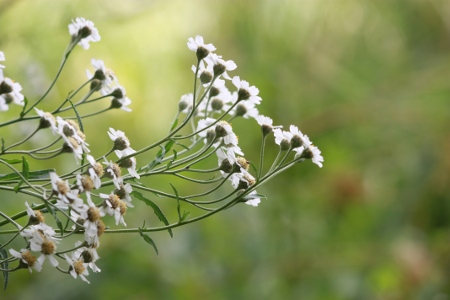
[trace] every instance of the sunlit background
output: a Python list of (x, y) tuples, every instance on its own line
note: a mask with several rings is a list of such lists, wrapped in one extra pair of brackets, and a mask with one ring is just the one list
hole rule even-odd
[[(187, 39), (198, 34), (217, 47), (217, 53), (235, 61), (239, 67), (232, 73), (258, 87), (263, 101), (259, 108), (260, 113), (271, 116), (277, 126), (295, 124), (322, 150), (325, 161), (322, 169), (308, 162), (299, 165), (271, 181), (259, 191), (269, 197), (256, 208), (241, 205), (198, 223), (175, 229), (173, 239), (165, 232), (151, 234), (159, 249), (159, 255), (137, 235), (107, 235), (102, 237), (98, 265), (103, 272), (89, 274), (90, 285), (59, 273), (46, 262), (41, 273), (24, 270), (11, 274), (8, 289), (0, 294), (1, 299), (191, 299), (450, 299), (450, 4), (447, 0), (377, 1), (346, 0), (334, 1), (309, 0), (185, 1), (104, 0), (100, 1), (2, 0), (0, 4), (0, 50), (5, 53), (7, 75), (22, 84), (24, 93), (31, 101), (39, 97), (52, 81), (69, 40), (67, 26), (76, 16), (93, 20), (100, 33), (102, 42), (92, 44), (88, 52), (78, 47), (71, 56), (63, 73), (48, 102), (41, 105), (42, 109), (51, 109), (84, 81), (91, 58), (102, 59), (116, 74), (132, 100), (132, 114), (117, 110), (85, 121), (84, 126), (94, 154), (104, 153), (112, 147), (106, 133), (109, 127), (125, 131), (135, 149), (139, 149), (163, 136), (175, 114), (180, 96), (192, 91), (193, 74), (190, 69), (196, 58), (186, 46)], [(248, 159), (258, 160), (260, 137), (257, 123), (235, 120), (233, 124)], [(0, 136), (7, 140), (24, 138), (37, 124), (29, 122), (1, 129)], [(128, 210), (126, 217), (158, 225), (156, 216), (141, 203), (135, 203), (137, 208)], [(0, 206), (2, 211), (13, 212), (23, 209), (24, 202), (34, 199), (15, 198), (3, 193)], [(60, 156), (57, 169), (63, 171), (73, 168), (73, 157)], [(21, 109), (16, 106), (0, 117), (4, 121), (18, 114)], [(27, 145), (38, 145), (49, 136), (42, 133)], [(169, 186), (166, 178), (158, 184), (164, 189)], [(46, 167), (36, 162), (30, 162), (32, 168)], [(98, 109), (109, 105), (105, 102), (96, 104)]]

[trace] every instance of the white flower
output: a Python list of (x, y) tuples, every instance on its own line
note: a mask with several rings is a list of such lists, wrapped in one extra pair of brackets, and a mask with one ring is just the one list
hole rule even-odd
[[(242, 116), (243, 118), (247, 118), (251, 117), (252, 118), (256, 118), (259, 114), (259, 110), (255, 107), (255, 103), (249, 100), (241, 100), (234, 108), (231, 112), (233, 114), (237, 116)], [(236, 95), (236, 93), (233, 94)], [(235, 99), (237, 98), (236, 96)]]
[(109, 195), (100, 193), (100, 197), (104, 199), (105, 199), (102, 206), (100, 207), (100, 211), (102, 215), (106, 214), (114, 217), (116, 221), (116, 226), (120, 223), (122, 223), (125, 227), (126, 225), (123, 216), (126, 212), (127, 208), (127, 206), (126, 202), (122, 201), (118, 196), (112, 193)]
[(228, 75), (227, 71), (231, 71), (236, 69), (237, 65), (231, 60), (226, 61), (221, 58), (221, 56), (219, 56), (213, 53), (210, 53), (208, 57), (205, 59), (208, 64), (211, 64), (214, 72), (214, 76), (217, 77), (221, 75), (226, 79), (230, 80), (232, 78)]
[(78, 197), (78, 190), (71, 190), (68, 181), (61, 180), (57, 174), (51, 171), (50, 175), (52, 187), (53, 192), (57, 195), (59, 199), (55, 205), (56, 206), (61, 209), (66, 210), (70, 207), (74, 209), (80, 209), (83, 205), (83, 200)]
[(27, 249), (22, 249), (18, 252), (13, 249), (9, 249), (10, 254), (14, 257), (15, 257), (22, 260), (21, 261), (27, 265), (30, 272), (31, 274), (32, 270), (31, 267), (33, 267), (36, 271), (40, 272), (42, 269), (42, 264), (41, 264), (37, 261), (35, 256), (31, 254), (31, 252)]
[[(84, 263), (85, 263), (91, 268), (93, 272), (100, 272), (101, 270), (97, 267), (95, 263), (99, 258), (99, 256), (95, 248), (82, 247), (75, 250), (75, 251), (72, 256), (75, 259), (82, 259)], [(77, 247), (82, 243), (78, 241), (78, 242), (75, 243), (76, 248)]]
[(180, 112), (187, 114), (191, 113), (190, 112), (193, 108), (193, 94), (191, 93), (187, 93), (189, 94), (182, 95), (179, 101), (179, 108)]
[(110, 127), (108, 133), (108, 134), (110, 138), (114, 143), (115, 145), (115, 149), (119, 150), (123, 150), (131, 146), (128, 138), (126, 137), (124, 132), (119, 130), (116, 130)]
[(261, 102), (261, 97), (258, 96), (259, 90), (259, 89), (254, 86), (250, 86), (248, 82), (244, 80), (240, 80), (240, 76), (237, 76), (233, 77), (232, 82), (236, 87), (238, 90), (238, 101), (244, 100), (248, 100), (254, 104), (260, 104)]
[(188, 41), (187, 45), (190, 50), (196, 52), (200, 46), (201, 47), (204, 48), (209, 51), (215, 51), (216, 49), (213, 44), (205, 44), (202, 36), (198, 35), (194, 38), (189, 38)]
[(282, 129), (276, 128), (278, 129), (274, 129), (274, 133), (275, 139), (276, 144), (281, 145), (281, 143), (284, 139), (287, 143), (290, 143), (291, 140), (293, 135), (292, 134), (292, 133), (285, 131), (280, 130)]
[[(1, 50), (0, 52), (0, 61), (5, 61), (5, 57), (3, 52)], [(2, 70), (1, 69), (5, 67), (4, 66), (0, 64), (0, 74), (1, 72), (2, 74)]]
[(296, 153), (295, 158), (311, 159), (313, 162), (315, 164), (322, 168), (324, 159), (321, 154), (321, 151), (315, 146), (311, 143), (308, 136), (303, 134), (303, 138), (304, 146), (294, 149), (293, 149)]
[(37, 260), (40, 265), (42, 265), (46, 258), (48, 258), (50, 263), (53, 267), (55, 267), (59, 264), (55, 257), (54, 258), (54, 254), (56, 251), (56, 245), (54, 241), (53, 240), (46, 237), (39, 232), (36, 232), (30, 240), (30, 249), (35, 252), (41, 252), (40, 256)]
[(201, 60), (207, 56), (211, 51), (215, 51), (217, 49), (211, 44), (205, 44), (202, 36), (197, 35), (195, 38), (189, 38), (188, 41), (187, 45), (190, 50), (196, 52), (196, 53), (198, 60)]
[(68, 24), (69, 32), (73, 38), (81, 38), (78, 44), (85, 49), (89, 49), (90, 45), (89, 42), (98, 42), (101, 38), (97, 30), (94, 26), (94, 22), (90, 21), (83, 18), (76, 18), (75, 22), (72, 19), (72, 24)]
[(234, 133), (231, 126), (228, 122), (222, 120), (217, 123), (215, 128), (216, 136), (218, 137), (222, 137), (225, 145), (237, 145), (238, 143), (238, 139), (236, 135)]
[(92, 65), (95, 69), (95, 73), (92, 75), (90, 71), (86, 69), (86, 74), (89, 79), (96, 79), (100, 81), (100, 85), (101, 86), (97, 87), (102, 95), (107, 95), (111, 93), (113, 84), (118, 84), (117, 79), (114, 73), (111, 69), (107, 69), (103, 61), (102, 60), (92, 59), (91, 61)]
[(53, 228), (49, 226), (44, 223), (40, 223), (36, 225), (32, 225), (21, 232), (21, 236), (26, 237), (32, 239), (35, 234), (41, 234), (45, 237), (56, 241), (57, 240), (54, 236), (56, 233)]
[(130, 195), (132, 191), (132, 186), (128, 183), (124, 185), (123, 186), (123, 182), (120, 187), (120, 189), (116, 189), (114, 192), (115, 195), (120, 196), (118, 197), (128, 205), (126, 206), (134, 207), (131, 202), (132, 200), (131, 195)]
[(236, 159), (235, 152), (225, 147), (219, 147), (216, 152), (218, 159), (218, 165), (220, 166), (224, 160), (226, 160), (231, 164), (229, 165), (233, 165), (235, 164), (237, 160)]
[(245, 202), (248, 206), (249, 205), (256, 207), (261, 202), (261, 198), (257, 196), (257, 192), (256, 191), (252, 191), (245, 197), (249, 197), (250, 199)]
[(12, 102), (23, 107), (24, 103), (24, 96), (19, 92), (23, 89), (20, 84), (10, 79), (3, 76), (3, 72), (0, 72), (0, 98), (1, 102), (0, 107), (0, 111), (4, 111), (9, 109), (8, 105)]
[(97, 235), (98, 231), (98, 222), (100, 219), (102, 214), (99, 208), (96, 207), (92, 201), (89, 201), (89, 205), (85, 205), (77, 211), (71, 210), (71, 218), (74, 222), (83, 226), (85, 231), (85, 236), (92, 237)]
[(207, 129), (214, 129), (214, 126), (210, 126), (218, 120), (211, 118), (205, 118), (207, 119), (202, 119), (198, 121), (198, 123), (196, 131), (200, 137), (206, 137), (207, 133), (207, 130), (203, 130), (208, 127), (211, 127)]
[(195, 75), (196, 71), (197, 73), (197, 77), (200, 78), (202, 83), (205, 87), (209, 85), (213, 78), (214, 71), (213, 70), (213, 66), (210, 64), (206, 65), (206, 68), (203, 61), (200, 61), (199, 66), (197, 72), (197, 67), (194, 65), (192, 65), (191, 69)]
[(94, 186), (96, 189), (100, 188), (101, 184), (101, 178), (100, 178), (103, 174), (103, 168), (100, 163), (97, 163), (93, 156), (89, 155), (87, 155), (87, 159), (90, 164), (90, 166), (88, 170), (90, 176), (94, 184)]
[(37, 114), (41, 117), (40, 122), (41, 129), (42, 128), (46, 128), (50, 127), (52, 131), (53, 134), (58, 133), (58, 128), (56, 124), (56, 120), (54, 116), (51, 113), (42, 111), (35, 107), (36, 108), (34, 108)]
[(119, 166), (115, 163), (112, 161), (110, 161), (108, 162), (105, 157), (103, 164), (105, 164), (106, 165), (105, 170), (105, 176), (109, 177), (107, 178), (112, 178), (114, 184), (119, 190), (120, 186), (120, 185), (123, 181), (122, 177), (121, 176), (121, 170)]
[(125, 111), (129, 112), (133, 111), (127, 106), (130, 105), (132, 101), (126, 96), (126, 92), (124, 87), (119, 85), (115, 87), (111, 94), (114, 97), (111, 102), (111, 108), (119, 108)]
[(88, 275), (89, 275), (87, 268), (87, 264), (82, 261), (83, 260), (77, 259), (73, 259), (69, 258), (65, 253), (65, 258), (70, 267), (70, 274), (76, 279), (78, 275), (82, 280), (88, 283), (91, 283), (84, 277)]
[[(259, 115), (255, 118), (257, 122), (260, 126), (269, 126), (273, 128), (273, 120), (269, 117), (263, 115)], [(276, 127), (280, 127), (282, 126), (278, 126)]]
[(57, 118), (58, 128), (57, 133), (64, 139), (65, 143), (63, 147), (63, 151), (72, 152), (77, 160), (81, 159), (83, 152), (89, 153), (90, 151), (88, 148), (89, 144), (85, 142), (85, 138), (84, 133), (80, 131), (77, 123), (71, 120), (67, 121), (58, 116)]
[(238, 188), (240, 186), (240, 182), (243, 182), (247, 187), (252, 185), (255, 181), (255, 179), (248, 171), (241, 167), (239, 173), (233, 173), (229, 178), (234, 189)]
[(126, 162), (126, 167), (129, 173), (129, 174), (138, 179), (140, 178), (140, 175), (137, 173), (136, 168), (136, 158), (134, 157), (132, 157), (127, 159), (123, 162)]

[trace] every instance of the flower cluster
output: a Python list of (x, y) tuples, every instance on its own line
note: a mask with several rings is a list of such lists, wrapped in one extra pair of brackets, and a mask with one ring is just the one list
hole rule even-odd
[[(178, 103), (178, 112), (166, 136), (138, 150), (132, 149), (130, 141), (123, 131), (111, 128), (107, 132), (112, 149), (96, 157), (86, 141), (83, 119), (118, 108), (129, 112), (131, 101), (112, 70), (107, 68), (102, 60), (92, 59), (93, 73), (87, 70), (87, 81), (77, 88), (50, 113), (37, 108), (57, 80), (61, 69), (47, 92), (27, 109), (19, 84), (3, 76), (4, 65), (0, 65), (0, 110), (7, 110), (12, 102), (25, 106), (18, 118), (2, 123), (0, 127), (20, 122), (38, 120), (38, 128), (22, 141), (14, 143), (2, 140), (0, 163), (13, 170), (11, 174), (3, 175), (0, 187), (19, 194), (36, 196), (41, 203), (31, 207), (25, 202), (26, 211), (2, 221), (0, 225), (13, 224), (17, 229), (17, 235), (25, 239), (24, 247), (9, 248), (10, 257), (3, 259), (3, 265), (17, 261), (17, 269), (3, 269), (8, 273), (23, 268), (41, 271), (45, 260), (58, 270), (87, 282), (88, 271), (101, 272), (96, 264), (99, 258), (100, 237), (107, 233), (138, 233), (156, 249), (156, 245), (146, 233), (166, 230), (172, 235), (173, 228), (206, 218), (220, 211), (242, 203), (256, 207), (264, 197), (255, 190), (279, 173), (308, 159), (322, 168), (323, 158), (319, 149), (296, 126), (291, 125), (289, 131), (283, 131), (281, 126), (274, 126), (271, 118), (260, 114), (258, 107), (262, 101), (257, 88), (239, 77), (230, 75), (237, 67), (235, 63), (216, 54), (214, 45), (205, 43), (201, 36), (188, 39), (187, 47), (196, 53), (197, 63), (192, 68), (195, 78), (193, 92), (183, 95)], [(238, 129), (231, 125), (236, 117), (259, 123), (261, 130), (261, 157), (253, 161), (246, 158), (239, 144)], [(65, 60), (78, 44), (87, 50), (92, 42), (100, 41), (100, 35), (92, 22), (78, 17), (69, 27), (71, 41), (64, 55)], [(125, 218), (128, 209), (136, 204), (133, 200), (141, 201), (150, 208), (164, 225), (160, 227), (140, 227), (123, 229), (131, 220)], [(63, 175), (54, 168), (32, 171), (26, 158), (47, 160), (64, 153), (73, 153), (76, 164), (76, 169)], [(153, 186), (152, 176), (167, 176), (199, 185), (206, 190), (196, 195), (179, 191), (171, 183), (172, 191), (163, 191)], [(21, 146), (37, 132), (49, 128), (56, 141), (36, 149), (14, 151), (13, 148)], [(158, 205), (147, 198), (146, 193), (174, 200), (178, 219), (170, 222)], [(112, 96), (109, 107), (83, 116), (78, 113), (77, 107)], [(269, 168), (264, 168), (266, 138), (273, 133), (279, 152)], [(64, 248), (64, 239), (73, 235), (81, 237), (76, 243)], [(51, 227), (45, 219), (45, 215), (52, 217), (58, 228)], [(24, 227), (15, 221), (23, 216), (29, 216)], [(193, 209), (196, 216), (189, 219), (190, 213), (181, 207)], [(74, 115), (62, 118), (60, 113), (73, 111)], [(83, 89), (89, 90), (79, 100), (75, 100)], [(7, 155), (20, 155), (21, 159), (6, 158)], [(22, 170), (15, 169), (14, 164), (22, 164)], [(27, 116), (34, 109), (38, 116)], [(110, 218), (117, 228), (107, 224)], [(4, 54), (0, 51), (0, 61), (4, 61)], [(92, 98), (97, 91), (101, 96)], [(0, 247), (3, 251), (9, 242)], [(67, 267), (65, 271), (61, 266), (61, 262)], [(212, 168), (203, 168), (208, 163)], [(62, 139), (63, 145), (57, 144)]]
[[(0, 111), (8, 111), (10, 103), (14, 103), (21, 106), (24, 106), (24, 96), (20, 93), (23, 87), (18, 83), (9, 78), (4, 76), (3, 69), (6, 68), (2, 65), (0, 65)], [(0, 50), (0, 61), (5, 61), (4, 53)]]

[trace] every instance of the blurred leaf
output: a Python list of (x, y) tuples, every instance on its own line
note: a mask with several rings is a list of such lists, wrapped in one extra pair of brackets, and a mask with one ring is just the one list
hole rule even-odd
[(27, 161), (23, 155), (22, 157), (22, 173), (25, 179), (26, 179), (30, 178), (28, 177), (29, 173), (28, 175), (29, 169), (29, 165)]
[(175, 119), (171, 127), (170, 132), (177, 126), (178, 122), (178, 118), (176, 119)]
[(28, 103), (28, 101), (27, 97), (24, 97), (24, 105), (20, 114), (20, 118), (21, 118), (25, 115), (25, 111)]
[(24, 182), (22, 179), (14, 188), (14, 192), (17, 193), (19, 190), (21, 186)]
[[(44, 170), (33, 171), (26, 173), (28, 174), (28, 178), (26, 179), (36, 179), (45, 180), (50, 178), (49, 173), (54, 172), (56, 171), (53, 169), (46, 169)], [(9, 174), (1, 174), (0, 177), (0, 181), (3, 180), (11, 180), (20, 179), (20, 176), (16, 173), (11, 173)], [(25, 175), (21, 172), (18, 172), (23, 175)]]
[(61, 222), (57, 216), (57, 215), (54, 209), (49, 205), (48, 201), (44, 201), (44, 203), (48, 211), (51, 213), (55, 220), (57, 224), (57, 225), (61, 232), (61, 237), (64, 233), (64, 231), (63, 226)]
[(141, 228), (137, 228), (139, 229), (140, 236), (141, 235), (145, 241), (153, 247), (157, 255), (159, 255), (159, 253), (156, 245), (152, 239), (146, 234), (143, 233)]
[(10, 159), (2, 158), (2, 160), (10, 164), (15, 164), (22, 163), (22, 160), (20, 159)]
[[(9, 276), (9, 272), (5, 271), (3, 271), (4, 279), (4, 290), (6, 290), (8, 284)], [(8, 257), (8, 255), (6, 251), (2, 246), (0, 243), (0, 258), (5, 259), (9, 258)], [(9, 265), (8, 261), (5, 260), (1, 265), (4, 270), (7, 270)]]
[(183, 211), (183, 213), (181, 216), (181, 206), (180, 204), (178, 191), (176, 189), (172, 184), (170, 184), (175, 194), (177, 201), (177, 211), (179, 219), (178, 223), (180, 223), (184, 221), (189, 215), (190, 213), (186, 211)]
[[(152, 208), (155, 214), (159, 219), (162, 222), (167, 226), (170, 224), (162, 211), (155, 203), (145, 197), (140, 193), (136, 191), (133, 191), (130, 193), (138, 199), (142, 201)], [(173, 237), (173, 233), (171, 229), (169, 228), (168, 230), (171, 237)]]

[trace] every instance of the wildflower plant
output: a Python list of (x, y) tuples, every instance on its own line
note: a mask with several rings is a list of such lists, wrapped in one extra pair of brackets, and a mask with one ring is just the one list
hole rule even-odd
[[(9, 273), (23, 269), (40, 271), (45, 267), (52, 267), (60, 272), (88, 282), (89, 272), (101, 272), (98, 263), (102, 235), (118, 233), (138, 234), (158, 252), (157, 248), (149, 233), (167, 230), (172, 237), (174, 228), (198, 221), (238, 205), (258, 206), (265, 197), (257, 192), (258, 188), (268, 180), (298, 163), (309, 160), (321, 167), (323, 159), (318, 148), (296, 126), (291, 125), (288, 131), (283, 131), (281, 126), (274, 126), (271, 118), (259, 114), (258, 107), (262, 100), (258, 88), (232, 74), (237, 66), (233, 61), (223, 59), (212, 44), (205, 44), (202, 37), (188, 38), (187, 47), (196, 54), (192, 92), (181, 96), (175, 108), (177, 112), (166, 136), (138, 150), (133, 149), (133, 144), (119, 128), (110, 128), (101, 143), (110, 143), (111, 149), (106, 153), (92, 153), (90, 147), (98, 142), (91, 140), (83, 125), (83, 119), (117, 109), (130, 112), (131, 101), (113, 71), (107, 68), (102, 60), (92, 59), (92, 68), (87, 71), (87, 81), (77, 87), (60, 103), (55, 103), (53, 111), (44, 111), (39, 108), (44, 99), (48, 106), (50, 93), (72, 52), (78, 45), (88, 50), (91, 42), (100, 42), (100, 35), (92, 22), (79, 17), (69, 26), (70, 42), (63, 55), (61, 66), (47, 91), (38, 99), (31, 101), (27, 99), (21, 85), (6, 77), (7, 68), (0, 64), (0, 112), (18, 105), (21, 109), (17, 117), (7, 121), (0, 116), (0, 130), (6, 130), (21, 122), (35, 123), (35, 129), (22, 142), (1, 138), (0, 163), (4, 174), (0, 174), (0, 189), (5, 193), (19, 194), (24, 201), (24, 210), (10, 215), (0, 209), (0, 268), (4, 275), (6, 288)], [(257, 159), (253, 153), (248, 158), (239, 146), (238, 129), (232, 128), (231, 121), (236, 118), (244, 118), (248, 122), (257, 122), (261, 129), (261, 151)], [(160, 175), (198, 185), (202, 192), (188, 193), (179, 191), (175, 184), (169, 183), (170, 189), (163, 190), (148, 183), (143, 179)], [(60, 155), (73, 156), (75, 168), (63, 175), (48, 163), (45, 169), (31, 170), (29, 160), (45, 160), (51, 163), (53, 158)], [(127, 217), (135, 207), (153, 212), (163, 225), (156, 227), (147, 227), (144, 221), (141, 227), (127, 228)], [(34, 149), (19, 149), (40, 130), (46, 131), (55, 141)], [(107, 108), (85, 115), (79, 113), (79, 107), (110, 99)], [(269, 140), (279, 145), (279, 152), (269, 165), (265, 153), (267, 138), (273, 135)], [(158, 196), (160, 201), (172, 205), (173, 212), (168, 219), (157, 201), (149, 200), (154, 195)], [(5, 55), (0, 51), (0, 60), (5, 64)]]

